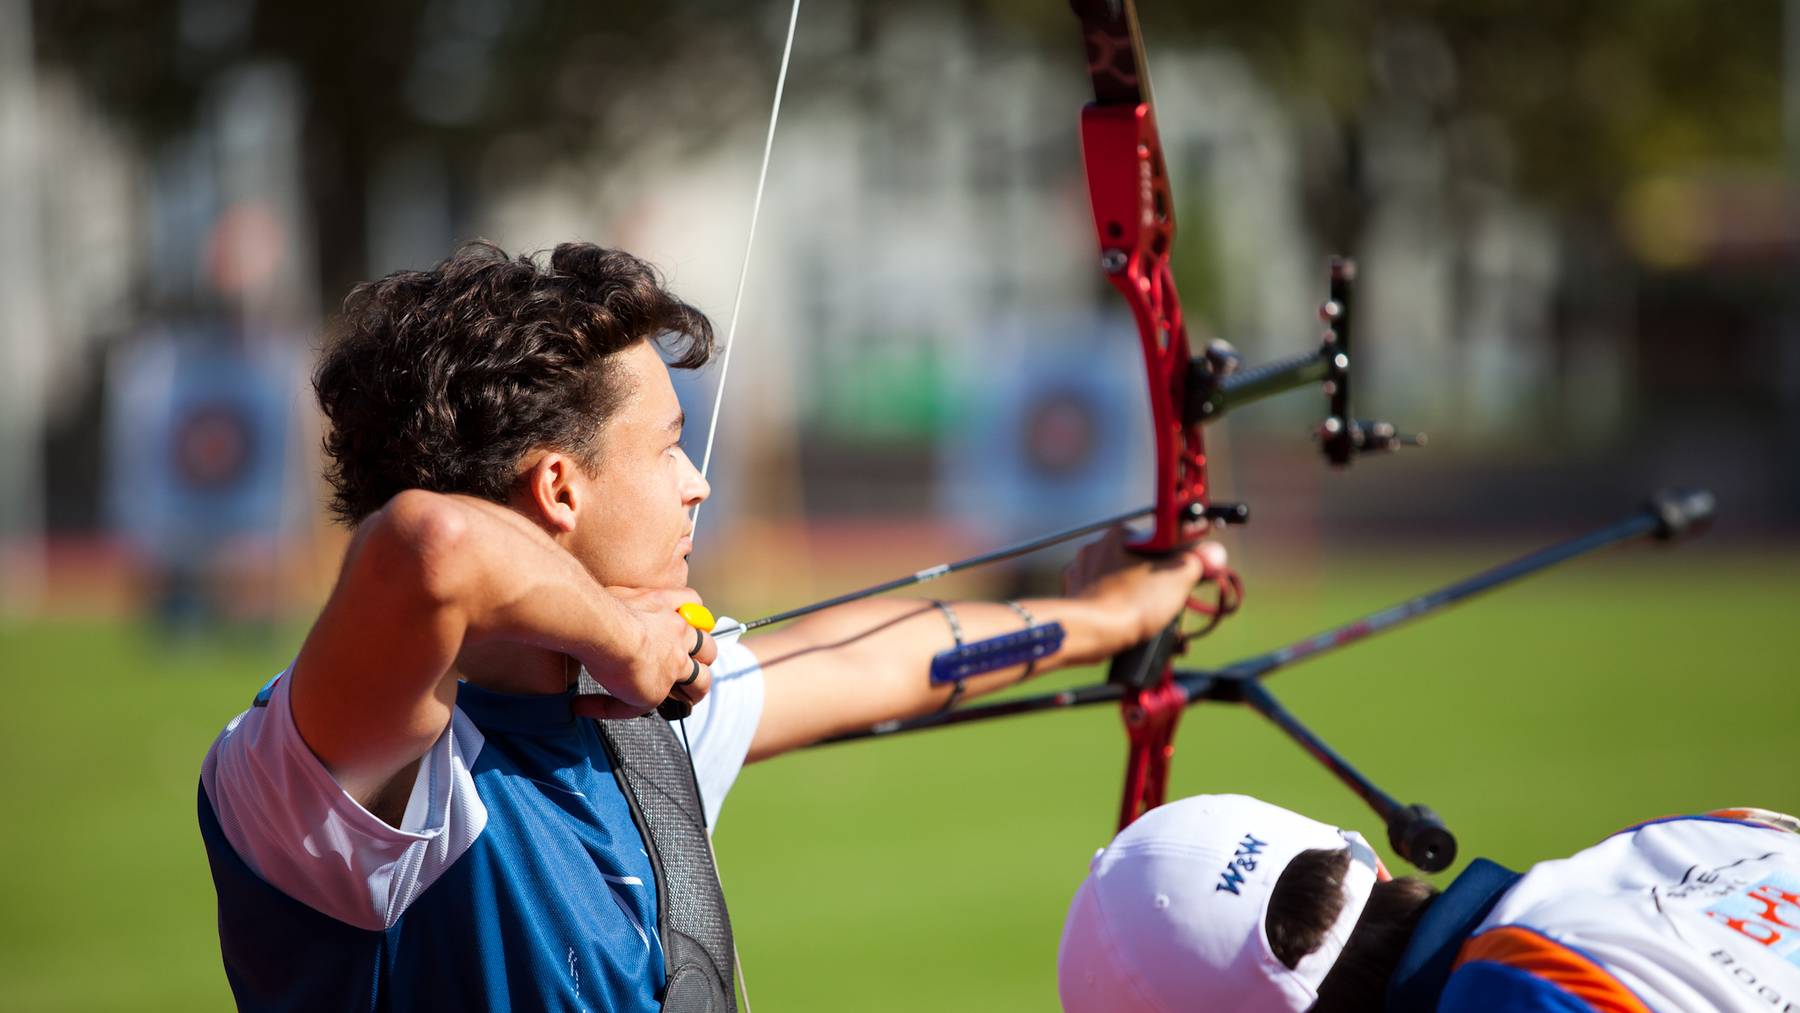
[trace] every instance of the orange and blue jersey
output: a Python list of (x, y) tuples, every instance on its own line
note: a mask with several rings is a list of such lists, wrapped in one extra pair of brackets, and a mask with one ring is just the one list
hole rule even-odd
[(1681, 1010), (1800, 1011), (1800, 822), (1762, 810), (1739, 809), (1653, 821), (1630, 828), (1569, 858), (1539, 864), (1522, 875), (1478, 859), (1426, 911), (1391, 983), (1387, 1008), (1396, 1011), (1530, 1011), (1632, 1013)]

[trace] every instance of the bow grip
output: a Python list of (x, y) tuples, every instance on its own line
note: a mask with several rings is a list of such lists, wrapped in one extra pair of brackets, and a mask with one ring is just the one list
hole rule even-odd
[(1180, 641), (1179, 616), (1153, 638), (1115, 655), (1109, 664), (1108, 683), (1120, 685), (1128, 689), (1146, 689), (1158, 683), (1174, 657)]

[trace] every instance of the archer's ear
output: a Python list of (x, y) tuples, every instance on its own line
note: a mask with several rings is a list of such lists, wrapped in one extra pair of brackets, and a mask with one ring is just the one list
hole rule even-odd
[(561, 452), (549, 451), (540, 453), (520, 476), (519, 505), (529, 517), (545, 528), (554, 537), (575, 530), (577, 512), (586, 505), (583, 499), (585, 492), (580, 480), (582, 474), (579, 463)]

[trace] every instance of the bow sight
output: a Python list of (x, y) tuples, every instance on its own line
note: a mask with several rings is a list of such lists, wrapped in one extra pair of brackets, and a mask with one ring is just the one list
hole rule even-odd
[(1335, 466), (1347, 466), (1356, 454), (1391, 451), (1403, 446), (1422, 446), (1425, 436), (1399, 434), (1390, 422), (1354, 419), (1350, 409), (1352, 289), (1356, 274), (1355, 263), (1336, 256), (1330, 262), (1329, 296), (1317, 313), (1324, 326), (1318, 350), (1248, 369), (1241, 368), (1241, 357), (1227, 342), (1215, 341), (1189, 364), (1183, 421), (1205, 425), (1222, 417), (1230, 410), (1312, 382), (1320, 382), (1328, 400), (1328, 414), (1315, 431), (1327, 460)]
[[(1331, 258), (1329, 296), (1317, 311), (1323, 328), (1318, 349), (1246, 369), (1241, 356), (1228, 341), (1214, 340), (1188, 364), (1183, 395), (1182, 422), (1189, 427), (1217, 422), (1231, 410), (1317, 382), (1328, 399), (1327, 413), (1313, 433), (1327, 461), (1335, 467), (1347, 466), (1357, 455), (1426, 445), (1425, 434), (1402, 434), (1391, 422), (1354, 418), (1350, 405), (1351, 375), (1351, 311), (1356, 265), (1346, 257)], [(1203, 521), (1230, 525), (1247, 523), (1251, 515), (1247, 503), (1195, 503), (1184, 508), (1184, 522), (1195, 525)]]

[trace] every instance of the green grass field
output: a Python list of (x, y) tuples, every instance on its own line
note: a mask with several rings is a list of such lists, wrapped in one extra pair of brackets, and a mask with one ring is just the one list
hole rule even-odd
[[(1670, 556), (1630, 550), (1537, 578), (1438, 618), (1278, 675), (1270, 684), (1294, 710), (1393, 794), (1436, 807), (1472, 855), (1519, 864), (1568, 852), (1640, 817), (1737, 803), (1800, 811), (1795, 745), (1800, 716), (1794, 659), (1800, 656), (1800, 556), (1715, 553), (1698, 546)], [(1054, 954), (1064, 906), (1094, 849), (1110, 836), (1124, 747), (1115, 712), (1100, 708), (808, 752), (746, 770), (724, 813), (717, 842), (752, 999), (760, 1010), (1053, 1010)], [(71, 621), (0, 626), (0, 755), (7, 819), (0, 844), (0, 1010), (228, 1009), (217, 950), (211, 889), (194, 819), (197, 766), (208, 741), (294, 649), (297, 632), (232, 644), (170, 645), (131, 625)], [(1173, 792), (1246, 791), (1380, 835), (1359, 803), (1274, 730), (1248, 711), (1212, 705), (1189, 711), (1179, 735)], [(1431, 586), (1499, 555), (1457, 553), (1351, 566), (1296, 584), (1255, 573), (1246, 612), (1199, 649), (1199, 663), (1248, 654)]]

